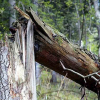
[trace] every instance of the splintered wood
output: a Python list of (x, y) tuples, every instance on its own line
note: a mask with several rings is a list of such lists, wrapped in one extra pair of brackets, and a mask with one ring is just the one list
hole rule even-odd
[[(30, 49), (33, 45), (33, 44), (36, 46), (32, 47), (35, 49), (35, 60), (41, 64), (42, 64), (47, 67), (65, 76), (68, 72), (67, 77), (83, 86), (84, 86), (89, 89), (97, 93), (100, 88), (100, 86), (97, 81), (93, 78), (94, 76), (97, 80), (99, 79), (99, 73), (97, 73), (98, 75), (92, 73), (98, 72), (99, 71), (99, 67), (100, 65), (94, 61), (95, 56), (93, 59), (92, 55), (90, 56), (91, 53), (90, 52), (86, 53), (87, 52), (83, 50), (76, 46), (75, 46), (69, 42), (67, 38), (62, 35), (54, 33), (53, 29), (52, 29), (48, 26), (42, 21), (41, 21), (32, 9), (30, 7), (30, 10), (27, 10), (27, 14), (19, 9), (20, 8), (16, 7), (15, 8), (24, 18), (29, 19), (30, 19), (32, 23), (30, 27), (33, 25), (34, 27), (33, 31), (35, 32), (31, 31), (31, 35), (29, 36), (29, 34), (25, 34), (25, 37), (22, 32), (21, 36), (22, 34), (22, 46), (20, 47), (24, 48), (23, 50), (22, 48), (23, 57), (23, 61), (24, 67), (26, 62), (26, 65), (29, 65), (33, 62), (32, 61), (33, 57), (30, 61), (30, 59), (33, 53)], [(35, 42), (34, 40), (35, 44), (32, 42), (32, 38), (30, 36), (32, 36), (34, 33)], [(81, 76), (87, 76), (90, 74), (92, 74), (92, 75), (89, 76), (89, 78), (86, 78), (84, 82), (84, 78)], [(64, 66), (64, 69), (61, 64), (61, 63), (61, 61)], [(27, 66), (26, 66), (26, 69), (29, 70)], [(27, 30), (27, 33), (29, 33), (29, 30)], [(26, 36), (26, 40), (24, 40), (25, 38)], [(28, 49), (25, 49), (26, 47)], [(26, 57), (27, 59), (24, 58)], [(71, 70), (66, 70), (69, 69)], [(28, 26), (27, 27), (28, 29)], [(79, 74), (76, 74), (77, 73)]]

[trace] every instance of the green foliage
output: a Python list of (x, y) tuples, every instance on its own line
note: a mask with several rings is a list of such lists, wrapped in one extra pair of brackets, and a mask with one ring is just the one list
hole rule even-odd
[(93, 35), (89, 36), (89, 43), (87, 49), (89, 50), (91, 47), (91, 51), (96, 54), (98, 55), (98, 45), (94, 45), (97, 44), (95, 40), (94, 42), (94, 38), (97, 37), (97, 34), (91, 34)]
[(57, 36), (56, 38), (55, 36), (55, 39), (58, 43), (60, 46), (62, 44), (63, 40), (61, 36)]
[(0, 14), (2, 14), (3, 13), (5, 9), (4, 8), (0, 8)]
[(71, 7), (73, 2), (70, 0), (69, 0), (65, 2), (68, 7)]
[(41, 79), (42, 83), (45, 83), (47, 79), (49, 81), (51, 78), (51, 74), (50, 73), (46, 71), (42, 71), (41, 75)]
[[(51, 74), (50, 69), (46, 68), (43, 67), (41, 71), (41, 74), (40, 83), (41, 84), (37, 85), (37, 94), (38, 100), (46, 100), (44, 99), (51, 100), (80, 100), (81, 96), (81, 93), (79, 88), (81, 87), (81, 86), (66, 78), (64, 80), (64, 84), (63, 85), (61, 84), (63, 80), (63, 78), (60, 77), (63, 77), (58, 74), (57, 75), (57, 81), (56, 85), (51, 83), (50, 81), (51, 77)], [(86, 89), (86, 96), (88, 100), (95, 100), (93, 99), (97, 100), (96, 97), (97, 99), (97, 95), (90, 91)]]

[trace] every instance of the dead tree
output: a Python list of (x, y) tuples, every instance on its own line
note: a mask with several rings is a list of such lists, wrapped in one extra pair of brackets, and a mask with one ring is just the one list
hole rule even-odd
[[(34, 30), (34, 34), (35, 42), (34, 40), (35, 46), (35, 59), (38, 63), (42, 64), (47, 67), (65, 76), (67, 72), (67, 77), (72, 80), (81, 85), (91, 90), (97, 94), (100, 89), (100, 73), (99, 68), (100, 70), (100, 65), (98, 59), (98, 57), (92, 53), (86, 50), (80, 49), (79, 47), (72, 44), (68, 41), (68, 39), (59, 32), (54, 32), (52, 28), (49, 27), (49, 26), (39, 19), (39, 18), (31, 8), (29, 9), (31, 10), (27, 10), (27, 13), (26, 13), (21, 10), (16, 6), (15, 5), (15, 9), (27, 20), (31, 20), (32, 24), (33, 22)], [(23, 24), (25, 22), (19, 22), (19, 24)], [(27, 37), (26, 33), (25, 36)], [(27, 42), (26, 39), (25, 42)], [(17, 21), (16, 23), (18, 23)], [(26, 26), (27, 28), (27, 25)], [(23, 55), (23, 52), (22, 53)]]

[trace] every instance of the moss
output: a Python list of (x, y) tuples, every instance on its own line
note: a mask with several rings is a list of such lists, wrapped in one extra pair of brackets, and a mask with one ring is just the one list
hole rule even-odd
[(63, 40), (61, 36), (57, 36), (56, 38), (55, 36), (55, 39), (58, 43), (60, 46), (62, 44)]
[(51, 25), (47, 23), (46, 22), (47, 26), (49, 26), (51, 28), (54, 33), (62, 37), (67, 37), (62, 33), (60, 32), (55, 28)]

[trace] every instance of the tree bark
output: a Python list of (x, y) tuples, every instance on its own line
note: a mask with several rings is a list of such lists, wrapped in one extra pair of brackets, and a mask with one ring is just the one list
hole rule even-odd
[(8, 72), (9, 62), (10, 64), (8, 57), (8, 47), (6, 46), (2, 46), (3, 42), (2, 44), (0, 40), (0, 100), (12, 100), (12, 99), (9, 92), (10, 92), (9, 83)]

